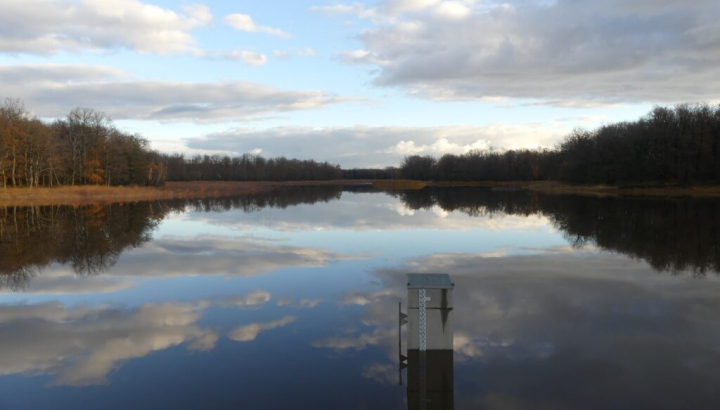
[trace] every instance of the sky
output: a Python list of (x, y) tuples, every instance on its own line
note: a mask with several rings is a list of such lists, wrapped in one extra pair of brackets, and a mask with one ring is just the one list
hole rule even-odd
[(89, 107), (108, 114), (120, 129), (145, 136), (154, 149), (167, 153), (240, 155), (246, 153), (328, 161), (347, 167), (382, 167), (398, 164), (405, 155), (459, 154), (479, 149), (551, 148), (575, 128), (593, 128), (606, 123), (640, 118), (656, 105), (720, 101), (720, 2), (709, 0), (388, 0), (339, 2), (335, 0), (191, 1), (145, 0), (0, 0), (0, 98), (21, 98), (32, 115), (49, 120), (63, 117), (75, 107)]

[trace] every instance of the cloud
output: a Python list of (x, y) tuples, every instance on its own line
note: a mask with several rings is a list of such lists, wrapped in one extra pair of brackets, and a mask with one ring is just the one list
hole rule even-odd
[(253, 33), (263, 33), (278, 37), (282, 39), (288, 39), (292, 38), (292, 35), (280, 29), (267, 26), (259, 25), (248, 15), (244, 14), (230, 14), (225, 17), (224, 20), (226, 24), (233, 28), (244, 32)]
[(315, 8), (327, 14), (357, 17), (370, 20), (372, 26), (358, 32), (357, 37), (364, 49), (343, 53), (345, 61), (370, 64), (378, 68), (374, 84), (387, 87), (399, 87), (412, 95), (439, 101), (455, 101), (512, 98), (565, 107), (582, 107), (643, 102), (668, 103), (716, 99), (720, 91), (720, 25), (714, 17), (720, 12), (720, 3), (706, 0), (679, 2), (664, 1), (650, 2), (568, 0), (533, 2), (522, 0), (498, 1), (382, 0), (373, 9), (358, 3)]
[(363, 369), (362, 376), (368, 379), (373, 380), (379, 383), (389, 385), (394, 385), (398, 383), (398, 366), (394, 364), (387, 364), (375, 363), (367, 366)]
[(303, 298), (299, 300), (299, 307), (302, 308), (306, 308), (310, 309), (314, 308), (322, 302), (322, 299), (315, 299)]
[(343, 304), (350, 305), (354, 305), (365, 306), (376, 302), (384, 297), (389, 296), (395, 297), (395, 292), (390, 289), (383, 289), (383, 290), (372, 292), (353, 292), (346, 295), (343, 299)]
[(290, 156), (338, 163), (345, 167), (380, 167), (396, 165), (407, 155), (419, 154), (424, 155), (462, 154), (472, 150), (500, 147), (509, 149), (551, 147), (571, 131), (570, 125), (563, 123), (537, 124), (530, 123), (513, 125), (493, 124), (482, 126), (396, 127), (370, 127), (364, 126), (316, 128), (310, 127), (281, 127), (262, 130), (243, 128), (208, 135), (204, 137), (185, 141), (187, 148), (231, 152), (241, 154), (260, 147), (266, 156)]
[[(70, 294), (109, 293), (126, 290), (135, 286), (139, 280), (153, 278), (191, 277), (205, 275), (213, 275), (230, 278), (260, 275), (286, 268), (309, 267), (321, 267), (350, 257), (318, 249), (278, 245), (245, 238), (227, 238), (216, 236), (200, 236), (196, 237), (161, 237), (139, 248), (124, 253), (117, 263), (108, 272), (96, 277), (80, 277), (65, 266), (55, 263), (45, 268), (33, 277), (27, 289), (23, 289), (23, 293), (51, 295)], [(248, 308), (269, 302), (271, 298), (270, 292), (256, 291), (244, 297), (233, 297), (221, 300), (224, 305)], [(314, 299), (301, 302), (306, 307), (313, 307)], [(0, 293), (10, 293), (13, 289), (3, 289)]]
[(289, 51), (283, 50), (274, 50), (273, 52), (273, 56), (278, 59), (289, 59), (291, 56)]
[[(55, 264), (53, 266), (44, 268), (41, 273), (32, 278), (31, 285), (26, 289), (21, 289), (24, 294), (60, 295), (73, 294), (71, 295), (90, 294), (113, 293), (133, 288), (134, 282), (126, 278), (122, 278), (106, 276), (79, 276), (74, 272), (66, 267)], [(11, 287), (0, 290), (0, 294), (6, 294), (15, 293)]]
[(142, 53), (165, 54), (187, 53), (203, 55), (191, 33), (193, 29), (207, 25), (213, 18), (208, 8), (200, 4), (184, 5), (179, 12), (134, 0), (5, 0), (0, 3), (0, 52), (11, 53), (24, 53), (50, 55), (62, 50), (66, 51), (129, 49)]
[(291, 50), (274, 50), (273, 55), (276, 59), (283, 60), (287, 60), (292, 59), (293, 55), (299, 58), (304, 58), (317, 57), (318, 53), (315, 49), (308, 47), (304, 48), (299, 48)]
[[(342, 194), (341, 204), (319, 202), (309, 207), (294, 207), (285, 209), (281, 214), (270, 210), (260, 210), (255, 213), (247, 213), (235, 212), (204, 214), (198, 219), (205, 223), (241, 231), (251, 232), (260, 227), (270, 227), (275, 231), (292, 232), (325, 230), (344, 231), (350, 230), (356, 232), (372, 230), (377, 231), (412, 230), (446, 230), (463, 231), (479, 229), (495, 232), (510, 230), (541, 231), (553, 225), (547, 216), (537, 214), (529, 215), (511, 215), (494, 211), (483, 205), (465, 208), (460, 207), (454, 212), (444, 211), (438, 204), (428, 208), (415, 209), (403, 203), (401, 199), (381, 193), (358, 195), (346, 192)], [(327, 262), (350, 258), (346, 255), (326, 254), (332, 256)], [(472, 212), (472, 216), (467, 213)]]
[(280, 297), (282, 298), (278, 298), (277, 303), (278, 306), (288, 306), (292, 304), (294, 299), (293, 297)]
[[(143, 278), (153, 278), (206, 275), (249, 276), (263, 274), (284, 268), (299, 267), (320, 267), (344, 258), (345, 256), (318, 249), (279, 245), (257, 241), (246, 238), (228, 238), (216, 236), (199, 236), (197, 237), (167, 237), (159, 238), (139, 249), (127, 253), (108, 274), (120, 276)], [(271, 295), (261, 292), (248, 296), (244, 303), (257, 303)]]
[(317, 51), (312, 48), (308, 47), (306, 48), (297, 50), (295, 54), (299, 57), (313, 57), (317, 56)]
[(241, 309), (257, 307), (257, 306), (266, 304), (272, 299), (272, 295), (266, 291), (256, 291), (250, 293), (243, 298), (239, 296), (235, 297), (231, 297), (223, 299), (220, 303), (223, 306), (233, 306), (237, 307)]
[(376, 346), (380, 345), (387, 346), (392, 345), (396, 346), (397, 338), (397, 328), (388, 327), (386, 328), (377, 327), (371, 332), (366, 332), (358, 334), (352, 334), (344, 336), (335, 336), (326, 338), (312, 342), (312, 346), (316, 348), (328, 348), (336, 350), (362, 350), (370, 346)]
[[(312, 345), (349, 351), (377, 346), (387, 355), (387, 362), (369, 366), (362, 374), (380, 382), (392, 380), (382, 370), (397, 360), (397, 317), (387, 313), (397, 309), (397, 301), (407, 295), (405, 272), (450, 272), (454, 282), (454, 336), (455, 385), (467, 386), (461, 393), (456, 389), (455, 403), (461, 407), (509, 408), (495, 405), (500, 397), (514, 409), (577, 408), (590, 401), (603, 408), (615, 405), (614, 397), (622, 397), (636, 407), (650, 407), (661, 401), (671, 407), (682, 407), (687, 401), (714, 402), (713, 387), (720, 380), (713, 366), (720, 358), (716, 345), (720, 339), (720, 327), (716, 322), (720, 304), (716, 297), (720, 282), (658, 275), (645, 263), (616, 254), (568, 247), (536, 249), (535, 254), (488, 257), (478, 253), (449, 253), (417, 258), (394, 268), (377, 270), (374, 274), (382, 283), (382, 291), (369, 290), (366, 299), (374, 301), (365, 305), (362, 322), (375, 328), (362, 332), (341, 332)], [(673, 389), (667, 390), (668, 374), (673, 376)], [(345, 299), (354, 300), (362, 294), (354, 291)], [(389, 296), (376, 297), (377, 291)]]
[(294, 322), (298, 318), (290, 316), (287, 316), (279, 320), (266, 323), (253, 323), (248, 325), (237, 327), (228, 333), (228, 338), (234, 341), (241, 342), (245, 342), (254, 341), (260, 333), (270, 330), (285, 326)]
[[(115, 119), (215, 121), (220, 120), (240, 120), (273, 113), (320, 108), (341, 100), (322, 91), (306, 90), (283, 90), (266, 85), (248, 82), (182, 82), (132, 79), (128, 73), (114, 68), (99, 66), (49, 65), (0, 65), (0, 95), (20, 98), (38, 115), (44, 117), (63, 117), (71, 108), (79, 106), (91, 107), (104, 112)], [(252, 62), (259, 63), (265, 57), (246, 56)]]
[(359, 19), (369, 19), (378, 22), (385, 21), (383, 20), (390, 16), (383, 16), (377, 9), (370, 7), (366, 7), (364, 4), (357, 2), (350, 4), (336, 4), (325, 6), (313, 6), (311, 9), (312, 11), (335, 17), (341, 17), (352, 16)]
[(217, 58), (221, 58), (225, 60), (234, 61), (240, 60), (249, 65), (254, 66), (262, 66), (266, 64), (268, 60), (266, 54), (259, 53), (243, 50), (231, 50), (217, 53), (216, 56)]
[(107, 375), (128, 360), (145, 356), (153, 352), (184, 344), (191, 350), (207, 351), (213, 349), (218, 338), (216, 333), (201, 328), (196, 325), (208, 305), (204, 303), (189, 304), (183, 303), (147, 304), (134, 309), (125, 309), (118, 307), (67, 307), (56, 302), (37, 305), (0, 306), (0, 330), (4, 336), (0, 341), (0, 347), (4, 353), (0, 358), (0, 375), (23, 374), (41, 375), (45, 374), (54, 376), (53, 384), (79, 386), (101, 384), (106, 382)]

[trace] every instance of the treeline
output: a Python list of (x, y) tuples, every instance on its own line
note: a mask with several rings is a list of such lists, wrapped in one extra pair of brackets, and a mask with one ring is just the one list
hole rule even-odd
[(159, 185), (164, 182), (167, 170), (160, 154), (150, 150), (148, 141), (137, 135), (127, 134), (115, 128), (110, 119), (98, 111), (80, 108), (71, 111), (66, 118), (47, 123), (31, 116), (20, 100), (5, 100), (0, 107), (0, 185), (4, 188), (9, 186), (24, 187), (91, 184), (100, 185)]
[(139, 136), (119, 131), (105, 115), (91, 109), (78, 108), (70, 112), (66, 118), (47, 123), (31, 116), (19, 100), (7, 100), (0, 107), (0, 185), (18, 187), (70, 185), (160, 185), (167, 181), (272, 181), (397, 178), (448, 181), (529, 181), (554, 180), (575, 183), (631, 183), (643, 181), (689, 183), (720, 181), (720, 106), (699, 105), (679, 105), (673, 108), (657, 107), (638, 121), (609, 124), (594, 130), (576, 130), (554, 149), (543, 150), (475, 151), (462, 155), (449, 154), (437, 159), (430, 156), (407, 156), (399, 168), (342, 170), (339, 166), (325, 162), (280, 158), (269, 159), (249, 154), (237, 157), (210, 155), (189, 157), (161, 154), (150, 149), (148, 141)]
[(555, 180), (576, 183), (627, 183), (647, 181), (684, 183), (720, 181), (720, 106), (710, 106), (706, 104), (690, 105), (685, 104), (670, 108), (657, 107), (638, 121), (609, 124), (594, 130), (577, 130), (567, 137), (557, 148), (550, 150), (524, 150), (472, 152), (464, 155), (446, 155), (438, 159), (428, 156), (413, 156), (405, 158), (400, 168), (401, 177), (408, 179), (453, 181), (487, 180), (508, 181)]
[(180, 154), (163, 156), (168, 168), (168, 181), (287, 181), (310, 180), (327, 180), (342, 179), (343, 172), (339, 166), (330, 164), (326, 162), (318, 162), (311, 160), (288, 159), (284, 157), (267, 159), (260, 156), (247, 154), (236, 157), (213, 155), (195, 156), (187, 158)]
[(244, 155), (239, 157), (219, 156), (195, 156), (187, 158), (181, 155), (161, 154), (150, 149), (148, 141), (138, 135), (128, 134), (116, 129), (111, 120), (102, 113), (91, 109), (79, 108), (70, 112), (66, 118), (47, 123), (31, 116), (21, 101), (7, 99), (0, 107), (0, 184), (3, 188), (72, 185), (161, 185), (166, 181), (259, 181), (322, 180), (343, 179), (343, 172), (338, 165), (315, 161), (280, 158), (268, 159), (254, 155)]

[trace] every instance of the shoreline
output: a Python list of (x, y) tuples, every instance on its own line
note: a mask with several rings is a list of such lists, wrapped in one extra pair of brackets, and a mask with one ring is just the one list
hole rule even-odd
[(479, 181), (475, 182), (428, 182), (426, 186), (439, 187), (482, 187), (501, 190), (526, 190), (549, 194), (594, 196), (599, 197), (622, 196), (670, 197), (674, 198), (683, 197), (720, 197), (720, 185), (695, 185), (689, 186), (652, 184), (620, 186), (604, 185), (575, 185), (552, 181), (533, 181), (529, 182), (521, 181), (498, 182), (494, 181)]
[(0, 207), (27, 206), (75, 206), (96, 205), (178, 199), (193, 199), (216, 198), (262, 193), (289, 186), (352, 185), (360, 185), (372, 182), (364, 180), (334, 180), (330, 181), (292, 181), (288, 182), (212, 181), (168, 182), (162, 187), (122, 186), (74, 186), (22, 188), (14, 188), (0, 189)]
[(252, 182), (248, 181), (213, 181), (169, 182), (160, 187), (116, 186), (95, 186), (16, 188), (0, 189), (0, 207), (17, 206), (39, 206), (62, 205), (77, 206), (178, 199), (192, 199), (215, 198), (262, 193), (283, 187), (298, 186), (332, 186), (343, 185), (347, 186), (372, 184), (382, 190), (405, 189), (421, 189), (425, 187), (480, 187), (498, 190), (527, 190), (546, 194), (575, 195), (602, 197), (618, 196), (677, 197), (720, 197), (720, 185), (702, 185), (688, 186), (666, 185), (616, 186), (602, 185), (573, 185), (551, 181), (506, 181), (431, 182), (402, 180), (329, 180), (325, 181)]
[(385, 190), (406, 190), (421, 189), (425, 187), (478, 187), (496, 190), (525, 190), (547, 194), (592, 196), (599, 197), (622, 196), (670, 197), (674, 198), (681, 197), (720, 197), (720, 185), (712, 184), (687, 186), (673, 185), (651, 184), (621, 186), (601, 185), (575, 185), (553, 181), (480, 181), (446, 182), (434, 181), (400, 180), (393, 181), (382, 180), (373, 182), (377, 188)]

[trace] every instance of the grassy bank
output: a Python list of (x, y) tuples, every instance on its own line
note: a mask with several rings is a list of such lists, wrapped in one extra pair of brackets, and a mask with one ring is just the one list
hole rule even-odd
[(0, 206), (22, 206), (67, 205), (78, 206), (94, 204), (107, 204), (156, 200), (214, 198), (257, 193), (279, 188), (283, 186), (341, 185), (369, 183), (367, 181), (339, 181), (261, 182), (169, 182), (160, 187), (117, 186), (119, 187), (93, 186), (58, 187), (52, 188), (41, 187), (31, 188), (14, 188), (0, 189)]
[(378, 189), (387, 190), (398, 190), (421, 189), (427, 186), (436, 187), (481, 187), (502, 190), (511, 190), (522, 189), (551, 194), (566, 194), (592, 196), (611, 196), (626, 195), (631, 196), (686, 197), (720, 197), (720, 185), (714, 184), (691, 186), (660, 184), (643, 184), (623, 186), (597, 185), (574, 185), (551, 181), (509, 181), (505, 182), (493, 181), (442, 182), (403, 180), (391, 181), (377, 181), (373, 183)]
[(707, 185), (687, 186), (663, 184), (643, 184), (622, 186), (600, 185), (574, 185), (551, 181), (534, 181), (530, 182), (522, 181), (499, 182), (483, 181), (476, 182), (428, 182), (427, 186), (469, 186), (484, 187), (496, 189), (525, 189), (538, 192), (553, 194), (566, 194), (596, 196), (616, 196), (620, 195), (635, 196), (680, 197), (720, 197), (720, 185)]
[(501, 182), (480, 181), (472, 182), (442, 182), (402, 181), (333, 180), (329, 181), (256, 182), (170, 182), (161, 187), (122, 187), (88, 186), (44, 188), (0, 188), (0, 206), (84, 205), (132, 202), (155, 200), (213, 198), (259, 193), (287, 186), (341, 185), (358, 185), (372, 182), (380, 190), (422, 189), (426, 186), (443, 187), (471, 186), (498, 189), (522, 189), (551, 194), (566, 194), (596, 196), (615, 196), (620, 195), (670, 197), (720, 197), (720, 185), (685, 186), (665, 185), (614, 186), (602, 185), (572, 185), (549, 181), (525, 182), (521, 181)]

